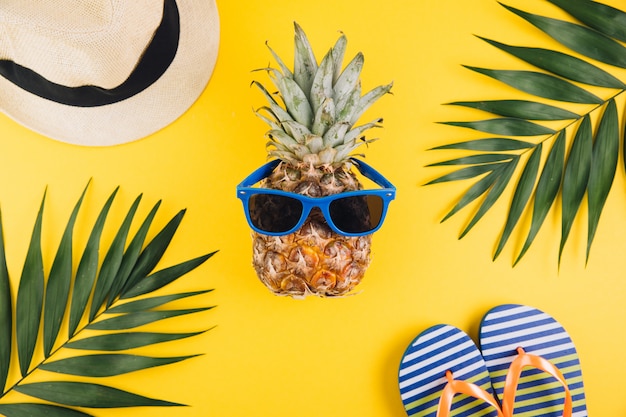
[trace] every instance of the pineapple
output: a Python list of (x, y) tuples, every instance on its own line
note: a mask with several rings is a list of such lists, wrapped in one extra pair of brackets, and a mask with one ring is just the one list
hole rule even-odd
[[(265, 68), (280, 100), (260, 83), (254, 82), (268, 101), (268, 105), (255, 110), (255, 114), (270, 126), (267, 145), (269, 158), (277, 158), (281, 161), (269, 177), (264, 180), (263, 187), (293, 192), (313, 197), (319, 197), (361, 189), (362, 185), (351, 169), (354, 149), (375, 139), (365, 139), (364, 131), (381, 125), (382, 118), (357, 126), (353, 126), (371, 104), (390, 91), (392, 84), (377, 87), (362, 96), (359, 78), (363, 64), (363, 56), (360, 52), (341, 70), (347, 41), (343, 34), (318, 64), (306, 35), (295, 22), (295, 55), (293, 71), (288, 68), (277, 54), (267, 45), (279, 68)], [(314, 209), (305, 223), (299, 230), (287, 236), (270, 236), (253, 232), (253, 265), (260, 280), (275, 294), (300, 298), (308, 295), (327, 296), (340, 296), (348, 293), (361, 281), (370, 262), (371, 235), (349, 237), (337, 234), (330, 229), (319, 209)]]

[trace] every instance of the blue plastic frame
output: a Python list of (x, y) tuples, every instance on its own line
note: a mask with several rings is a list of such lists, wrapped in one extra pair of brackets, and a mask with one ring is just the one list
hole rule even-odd
[[(298, 230), (304, 224), (314, 206), (319, 208), (323, 214), (329, 227), (336, 233), (345, 236), (362, 236), (372, 234), (382, 226), (390, 203), (395, 198), (396, 187), (371, 166), (359, 160), (353, 160), (354, 164), (363, 175), (383, 188), (377, 189), (350, 191), (323, 197), (316, 198), (286, 191), (264, 188), (252, 187), (257, 183), (270, 175), (271, 173), (281, 161), (274, 160), (265, 164), (253, 172), (237, 186), (237, 196), (242, 202), (248, 224), (257, 233), (274, 236), (282, 236), (290, 234)], [(279, 195), (293, 198), (301, 202), (303, 206), (302, 215), (295, 227), (284, 232), (270, 232), (261, 230), (254, 226), (251, 220), (249, 212), (249, 200), (251, 196), (256, 194), (266, 194)], [(381, 197), (383, 204), (381, 218), (377, 226), (370, 231), (359, 233), (344, 232), (336, 227), (331, 218), (329, 210), (330, 202), (340, 198), (373, 195)]]

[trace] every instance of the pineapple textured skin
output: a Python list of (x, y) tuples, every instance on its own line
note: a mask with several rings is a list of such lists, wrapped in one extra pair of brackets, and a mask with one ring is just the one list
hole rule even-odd
[[(274, 294), (301, 297), (309, 295), (324, 296), (339, 296), (347, 294), (361, 281), (370, 262), (371, 235), (356, 237), (349, 237), (336, 234), (328, 227), (319, 209), (314, 209), (304, 225), (297, 231), (285, 236), (274, 236), (264, 235), (253, 232), (253, 264), (259, 278)], [(337, 169), (329, 167), (317, 167), (304, 163), (295, 166), (289, 163), (282, 162), (265, 181), (264, 187), (300, 193), (311, 197), (319, 197), (361, 189), (361, 184), (353, 174), (343, 166)]]

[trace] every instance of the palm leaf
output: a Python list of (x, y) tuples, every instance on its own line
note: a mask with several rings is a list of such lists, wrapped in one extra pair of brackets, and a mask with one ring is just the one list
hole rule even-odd
[[(478, 37), (498, 49), (535, 68), (535, 70), (496, 69), (465, 65), (469, 69), (489, 77), (517, 90), (520, 97), (491, 100), (466, 100), (449, 103), (486, 112), (497, 117), (478, 120), (441, 122), (448, 125), (481, 131), (496, 136), (457, 142), (432, 148), (439, 151), (453, 150), (471, 153), (427, 165), (454, 168), (427, 183), (428, 185), (463, 180), (475, 181), (444, 220), (483, 195), (487, 196), (462, 232), (461, 237), (478, 221), (502, 195), (509, 181), (515, 181), (509, 208), (493, 257), (497, 258), (514, 233), (522, 233), (519, 220), (527, 215), (531, 220), (522, 248), (515, 256), (513, 265), (520, 261), (532, 245), (549, 211), (560, 196), (561, 234), (558, 263), (577, 217), (582, 215), (579, 208), (587, 196), (587, 260), (617, 171), (620, 143), (626, 140), (623, 124), (619, 124), (618, 113), (626, 111), (616, 98), (626, 91), (626, 82), (599, 63), (626, 69), (626, 12), (591, 0), (548, 0), (572, 17), (571, 21), (536, 14), (503, 4), (504, 8), (520, 17), (560, 44), (557, 48), (549, 49), (536, 45), (511, 45), (482, 37)], [(495, 175), (499, 164), (522, 160), (510, 175)], [(551, 149), (544, 161), (540, 156), (542, 147)], [(570, 103), (579, 105), (574, 112)]]
[(560, 260), (565, 243), (568, 237), (576, 215), (586, 192), (592, 160), (591, 159), (592, 155), (593, 137), (590, 118), (586, 114), (577, 130), (572, 144), (564, 174), (562, 189), (562, 234), (559, 252), (559, 260)]
[(121, 266), (127, 238), (132, 221), (141, 200), (141, 195), (136, 198), (113, 241), (102, 263), (97, 282), (94, 291), (90, 312), (89, 319), (94, 320), (99, 308), (106, 299), (114, 283), (117, 272), (118, 273)]
[(216, 253), (213, 252), (162, 270), (156, 272), (146, 277), (139, 281), (132, 287), (129, 290), (122, 293), (120, 299), (126, 299), (131, 298), (155, 291), (169, 284), (202, 264)]
[(100, 239), (108, 213), (119, 188), (116, 188), (110, 196), (103, 207), (90, 234), (86, 247), (80, 260), (76, 274), (70, 307), (69, 328), (69, 336), (72, 337), (75, 333), (77, 329), (81, 318), (87, 306), (96, 277), (98, 266), (98, 257), (100, 249)]
[(515, 159), (510, 162), (505, 164), (500, 168), (493, 184), (490, 188), (483, 202), (476, 213), (462, 232), (460, 238), (466, 235), (471, 229), (486, 213), (495, 203), (503, 192), (515, 170), (518, 163), (519, 159)]
[(485, 41), (512, 55), (537, 67), (568, 79), (590, 85), (611, 88), (624, 88), (626, 85), (614, 76), (594, 65), (583, 60), (562, 52), (539, 48), (532, 48), (512, 46), (484, 38), (481, 38)]
[(41, 236), (43, 209), (45, 198), (44, 194), (32, 234), (18, 289), (16, 308), (16, 335), (20, 372), (23, 377), (27, 375), (34, 352), (38, 334), (43, 307), (44, 287), (44, 276), (41, 246)]
[(466, 66), (467, 68), (490, 77), (507, 84), (521, 91), (541, 97), (558, 101), (585, 104), (600, 104), (604, 101), (594, 94), (568, 81), (553, 75), (541, 72), (520, 70), (496, 70)]
[(542, 146), (540, 143), (532, 152), (527, 162), (521, 175), (514, 194), (505, 226), (494, 255), (494, 260), (498, 257), (525, 209), (534, 189), (542, 153)]
[(120, 292), (126, 283), (138, 259), (145, 241), (146, 236), (162, 201), (158, 201), (147, 215), (139, 229), (124, 252), (120, 266), (117, 272), (107, 296), (107, 308), (110, 307), (117, 298)]
[(101, 320), (87, 326), (87, 329), (112, 331), (125, 330), (131, 329), (162, 320), (175, 317), (191, 314), (208, 310), (211, 307), (205, 307), (201, 308), (158, 311), (145, 311), (135, 312), (124, 315)]
[(442, 222), (446, 220), (468, 205), (469, 204), (477, 199), (489, 190), (495, 183), (500, 174), (501, 170), (497, 167), (489, 172), (490, 173), (474, 184), (469, 189), (456, 204), (446, 215), (442, 220)]
[(564, 164), (565, 142), (565, 134), (562, 132), (554, 143), (545, 163), (543, 170), (536, 187), (534, 198), (533, 212), (530, 230), (523, 246), (517, 258), (516, 263), (520, 260), (529, 248), (537, 234), (556, 198), (560, 186)]
[(146, 246), (141, 252), (134, 265), (129, 276), (126, 280), (126, 283), (122, 286), (121, 295), (129, 289), (134, 286), (142, 279), (146, 277), (156, 266), (161, 259), (183, 218), (186, 210), (182, 210), (174, 216), (168, 223)]
[(615, 101), (610, 99), (606, 107), (599, 124), (595, 142), (593, 146), (591, 170), (589, 175), (588, 192), (588, 205), (589, 209), (588, 222), (588, 230), (587, 259), (599, 222), (599, 218), (609, 193), (615, 174), (618, 161), (619, 149), (619, 125)]
[(12, 304), (11, 290), (4, 246), (4, 234), (0, 215), (0, 391), (3, 391), (6, 383), (10, 367), (12, 344), (13, 339), (12, 336), (13, 329), (12, 316)]
[[(38, 415), (79, 417), (91, 415), (72, 407), (107, 408), (150, 406), (177, 406), (181, 404), (150, 397), (89, 381), (95, 378), (109, 377), (177, 363), (199, 355), (195, 354), (178, 356), (147, 356), (134, 353), (133, 349), (192, 337), (207, 331), (165, 333), (136, 331), (120, 332), (162, 320), (209, 310), (212, 306), (167, 309), (169, 303), (208, 293), (210, 289), (137, 298), (148, 295), (172, 283), (204, 263), (214, 252), (155, 271), (183, 217), (184, 210), (180, 212), (161, 229), (149, 243), (144, 244), (160, 203), (155, 204), (132, 237), (129, 233), (142, 196), (133, 202), (109, 247), (101, 247), (100, 239), (106, 226), (106, 219), (118, 189), (111, 194), (102, 208), (92, 228), (77, 266), (73, 265), (72, 254), (75, 250), (72, 237), (77, 217), (86, 192), (86, 187), (75, 206), (66, 225), (49, 273), (45, 274), (41, 241), (45, 195), (38, 212), (20, 279), (14, 311), (8, 270), (6, 265), (4, 240), (0, 221), (0, 378), (0, 415), (15, 417)], [(30, 376), (42, 371), (82, 377), (82, 382), (60, 380), (30, 382)], [(12, 391), (36, 398), (40, 402), (7, 403), (2, 400)], [(82, 337), (87, 329), (103, 330), (98, 336)], [(19, 378), (11, 380), (12, 367), (19, 368)], [(11, 350), (13, 345), (17, 346), (17, 361), (13, 362)], [(59, 331), (66, 324), (70, 331), (63, 337)], [(70, 354), (79, 351), (88, 352), (83, 355)], [(104, 260), (99, 259), (99, 252), (105, 253)], [(36, 354), (38, 345), (42, 350), (42, 355)], [(15, 320), (15, 333), (12, 325)]]
[(105, 314), (116, 314), (138, 312), (150, 310), (164, 305), (173, 301), (210, 292), (212, 290), (204, 290), (198, 291), (172, 294), (147, 298), (143, 298), (114, 306), (103, 312)]
[(30, 417), (35, 416), (58, 417), (92, 417), (92, 415), (71, 408), (48, 404), (32, 403), (16, 403), (12, 404), (0, 404), (0, 414), (7, 417)]
[(45, 363), (40, 366), (42, 370), (64, 374), (91, 377), (106, 377), (119, 375), (153, 367), (161, 366), (178, 362), (197, 356), (193, 355), (177, 357), (170, 357), (160, 358), (137, 355), (125, 354), (93, 354), (89, 355), (71, 357)]
[(87, 188), (86, 187), (75, 206), (72, 212), (64, 232), (52, 266), (49, 274), (45, 297), (44, 326), (44, 355), (49, 356), (59, 333), (66, 308), (70, 290), (72, 275), (72, 257), (73, 241), (72, 243), (74, 225)]
[(76, 407), (99, 408), (118, 408), (148, 406), (180, 406), (181, 404), (150, 398), (103, 385), (90, 383), (63, 381), (54, 381), (50, 382), (43, 382), (24, 384), (18, 385), (15, 390), (23, 394), (59, 404), (63, 404)]
[(535, 123), (520, 119), (514, 118), (498, 118), (494, 119), (472, 122), (447, 122), (443, 123), (446, 124), (474, 129), (480, 131), (499, 135), (522, 136), (533, 136), (551, 134), (555, 131)]
[(620, 10), (604, 4), (585, 0), (548, 0), (552, 3), (556, 5), (590, 27), (610, 37), (626, 43), (626, 13)]
[(463, 106), (477, 109), (492, 113), (497, 115), (519, 119), (536, 120), (560, 120), (575, 119), (579, 117), (576, 113), (554, 106), (543, 103), (524, 100), (490, 100), (488, 101), (479, 101), (453, 102), (448, 104)]
[(67, 343), (65, 347), (73, 349), (100, 351), (115, 351), (126, 350), (166, 342), (182, 339), (198, 335), (204, 332), (176, 333), (135, 332), (125, 332), (123, 333), (116, 333), (94, 336)]
[(516, 139), (506, 138), (483, 138), (485, 139), (471, 140), (447, 145), (443, 145), (432, 149), (434, 150), (457, 149), (476, 151), (503, 152), (507, 151), (528, 149), (532, 148), (536, 145), (531, 142)]
[(585, 56), (598, 61), (623, 68), (626, 67), (626, 48), (615, 40), (603, 34), (592, 28), (586, 26), (525, 12), (515, 8), (505, 5), (504, 7), (520, 16), (565, 46)]

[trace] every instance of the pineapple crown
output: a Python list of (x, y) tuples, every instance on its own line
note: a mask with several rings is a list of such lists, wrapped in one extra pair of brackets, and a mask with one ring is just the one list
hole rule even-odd
[[(354, 156), (352, 152), (362, 144), (368, 144), (376, 139), (365, 139), (364, 132), (369, 129), (381, 126), (382, 117), (358, 126), (353, 126), (365, 111), (377, 100), (391, 90), (392, 83), (375, 88), (361, 96), (360, 75), (364, 61), (363, 54), (359, 52), (346, 66), (342, 72), (342, 64), (347, 43), (346, 37), (342, 34), (318, 65), (314, 54), (306, 35), (300, 26), (294, 22), (295, 30), (295, 55), (293, 71), (288, 68), (277, 54), (267, 45), (279, 68), (264, 68), (278, 92), (272, 95), (260, 82), (253, 82), (265, 96), (269, 104), (254, 111), (256, 115), (269, 125), (271, 129), (266, 133), (269, 140), (267, 144), (269, 157), (274, 157), (296, 164), (303, 161), (313, 165), (335, 165), (344, 163)], [(276, 100), (275, 95), (281, 98), (282, 105)]]

